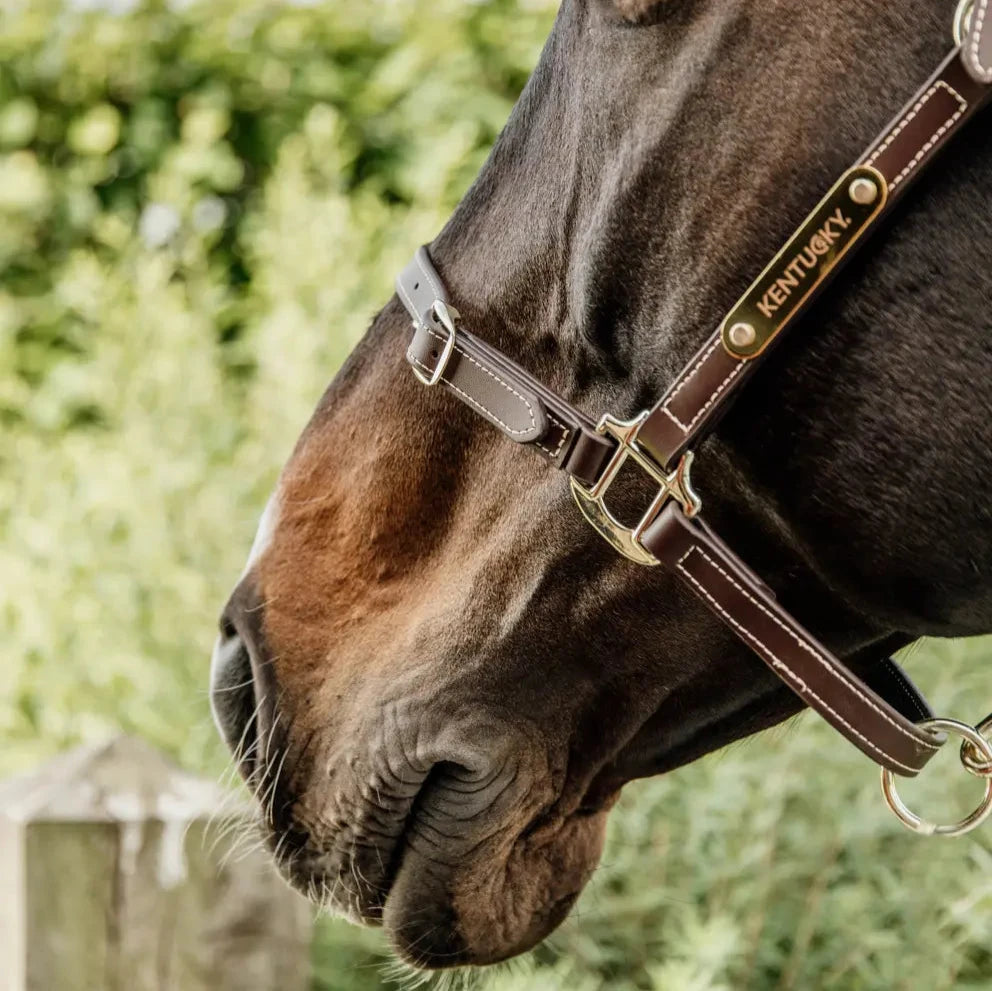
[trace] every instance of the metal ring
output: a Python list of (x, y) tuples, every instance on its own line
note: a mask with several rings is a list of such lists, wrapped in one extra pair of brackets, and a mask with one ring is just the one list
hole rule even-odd
[(970, 30), (970, 23), (974, 5), (974, 0), (960, 0), (959, 4), (955, 13), (953, 25), (953, 37), (955, 44), (960, 47), (963, 43), (965, 34)]
[[(979, 777), (992, 777), (992, 760), (983, 760), (980, 750), (966, 739), (960, 746), (960, 759), (966, 770)], [(992, 713), (976, 726), (976, 731), (987, 740), (992, 734)]]
[[(945, 825), (934, 824), (919, 817), (907, 807), (898, 794), (895, 785), (893, 772), (883, 767), (881, 778), (883, 795), (890, 808), (907, 828), (922, 835), (935, 836), (960, 836), (977, 827), (992, 813), (992, 777), (985, 777), (985, 794), (978, 807), (969, 815), (955, 824)], [(953, 719), (935, 718), (918, 724), (920, 728), (936, 730), (957, 735), (975, 748), (986, 762), (992, 763), (992, 744), (975, 728)]]

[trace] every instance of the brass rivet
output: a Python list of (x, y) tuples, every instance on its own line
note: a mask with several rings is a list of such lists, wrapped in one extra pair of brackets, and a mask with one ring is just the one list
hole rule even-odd
[(735, 324), (729, 329), (728, 336), (731, 343), (738, 348), (745, 348), (749, 347), (755, 343), (757, 335), (754, 326), (748, 323), (740, 322)]
[(849, 193), (851, 200), (860, 205), (869, 205), (874, 203), (878, 196), (879, 190), (877, 184), (870, 179), (863, 177), (858, 177), (849, 185)]

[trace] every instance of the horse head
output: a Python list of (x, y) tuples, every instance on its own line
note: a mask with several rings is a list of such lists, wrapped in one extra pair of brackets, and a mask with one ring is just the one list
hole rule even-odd
[[(513, 445), (449, 394), (421, 387), (406, 360), (410, 318), (397, 298), (388, 302), (324, 395), (280, 477), (243, 576), (224, 611), (211, 675), (216, 719), (265, 809), (277, 860), (294, 883), (361, 921), (385, 925), (397, 950), (416, 964), (435, 967), (496, 961), (534, 946), (563, 919), (598, 862), (608, 813), (624, 783), (680, 765), (797, 712), (798, 700), (667, 574), (625, 561), (595, 535), (575, 509), (562, 475)], [(467, 325), (583, 410), (629, 416), (651, 404), (814, 202), (903, 102), (947, 45), (947, 10), (922, 0), (893, 5), (757, 0), (565, 0), (539, 64), (481, 174), (429, 250)], [(807, 318), (801, 334), (770, 357), (698, 456), (696, 484), (714, 518), (784, 602), (840, 657), (858, 669), (918, 635), (980, 632), (992, 627), (992, 548), (983, 533), (992, 405), (978, 385), (992, 372), (987, 333), (989, 268), (975, 266), (975, 245), (992, 245), (987, 203), (992, 139), (974, 130), (943, 168), (953, 180), (929, 186), (899, 216), (883, 246), (852, 268)]]

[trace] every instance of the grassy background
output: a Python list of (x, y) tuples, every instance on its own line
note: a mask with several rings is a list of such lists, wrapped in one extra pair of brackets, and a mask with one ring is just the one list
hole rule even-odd
[[(534, 62), (555, 10), (550, 0), (335, 0), (328, 2), (73, 0), (0, 3), (0, 672), (0, 773), (21, 768), (69, 745), (123, 729), (142, 734), (190, 767), (218, 772), (226, 762), (207, 715), (206, 667), (217, 610), (243, 562), (264, 497), (324, 384), (390, 291), (391, 279), (413, 247), (434, 234), (476, 171)], [(992, 855), (987, 832), (953, 843), (919, 840), (903, 832), (884, 812), (871, 766), (814, 719), (807, 718), (663, 779), (632, 785), (615, 816), (604, 863), (568, 924), (532, 958), (476, 980), (504, 991), (529, 989), (703, 991), (750, 988), (939, 989), (992, 987)], [(389, 985), (388, 956), (380, 936), (325, 919), (314, 949), (315, 989), (356, 991)], [(989, 703), (980, 672), (986, 642), (924, 644), (913, 659), (940, 710), (974, 721)], [(906, 792), (938, 813), (952, 801), (938, 772)]]

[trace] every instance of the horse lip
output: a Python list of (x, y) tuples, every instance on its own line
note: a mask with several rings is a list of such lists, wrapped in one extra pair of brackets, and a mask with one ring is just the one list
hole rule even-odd
[[(417, 767), (404, 763), (403, 778), (390, 767), (385, 777), (372, 769), (382, 764), (345, 758), (353, 773), (340, 770), (348, 786), (327, 802), (316, 819), (321, 828), (309, 831), (303, 850), (293, 841), (294, 852), (284, 859), (283, 872), (297, 889), (311, 896), (325, 894), (326, 907), (369, 925), (388, 925), (387, 906), (407, 865), (408, 855), (414, 855), (419, 869), (403, 886), (438, 883), (438, 871), (446, 875), (472, 860), (479, 846), (508, 828), (519, 835), (521, 825), (512, 821), (531, 774), (522, 772), (517, 752), (508, 745), (480, 747), (477, 732), (463, 753), (450, 744), (436, 749), (433, 763)], [(291, 821), (272, 831), (272, 848), (290, 831)], [(419, 872), (425, 863), (432, 865), (422, 879)], [(354, 773), (362, 765), (369, 768), (369, 773)], [(281, 803), (284, 810), (296, 803)]]
[[(373, 884), (354, 859), (355, 853), (367, 847), (353, 845), (337, 865), (337, 872), (351, 877), (358, 885), (357, 898), (349, 908), (353, 909), (362, 922), (372, 925), (382, 925), (387, 903), (392, 894), (410, 848), (411, 838), (417, 822), (435, 807), (439, 796), (445, 792), (437, 787), (438, 778), (443, 772), (442, 765), (436, 765), (422, 778), (414, 793), (406, 800), (401, 825), (387, 841), (379, 831), (376, 836), (383, 841), (375, 845), (377, 864), (382, 865), (382, 873)], [(443, 850), (439, 850), (436, 862), (454, 870), (461, 858), (458, 854), (445, 856)], [(466, 837), (470, 850), (475, 844), (474, 838)], [(455, 839), (449, 835), (445, 839)]]
[[(404, 842), (404, 854), (385, 901), (381, 921), (397, 955), (418, 969), (445, 969), (467, 965), (488, 965), (529, 950), (546, 937), (567, 916), (598, 861), (602, 843), (597, 843), (594, 856), (588, 859), (580, 851), (581, 869), (576, 871), (573, 865), (563, 865), (560, 875), (542, 880), (533, 899), (503, 901), (495, 896), (491, 909), (487, 898), (459, 898), (457, 892), (475, 888), (479, 870), (485, 876), (502, 878), (495, 891), (533, 857), (540, 861), (545, 856), (538, 851), (559, 848), (571, 851), (575, 825), (600, 833), (607, 809), (601, 808), (596, 812), (576, 810), (553, 821), (541, 822), (546, 817), (540, 814), (536, 828), (513, 828), (511, 837), (498, 839), (493, 848), (479, 855), (488, 837), (472, 837), (462, 855), (443, 859), (428, 856), (421, 843)], [(581, 841), (575, 849), (581, 850), (589, 844)], [(535, 840), (545, 829), (548, 835)], [(485, 918), (480, 928), (480, 911)]]
[[(386, 833), (374, 813), (365, 812), (360, 819), (361, 841), (351, 843), (335, 855), (331, 854), (336, 836), (320, 837), (316, 849), (305, 860), (294, 864), (292, 855), (280, 867), (287, 879), (301, 893), (313, 899), (315, 895), (327, 894), (326, 907), (333, 912), (342, 913), (352, 921), (374, 926), (381, 925), (386, 903), (395, 883), (406, 852), (408, 838), (419, 804), (420, 797), (429, 774), (424, 779), (405, 803), (405, 810), (394, 815), (399, 826), (394, 833)], [(290, 830), (273, 831), (270, 842), (274, 851), (280, 848), (281, 837)], [(369, 863), (364, 865), (360, 862), (362, 852), (371, 855)], [(371, 864), (378, 869), (373, 877), (369, 876)], [(386, 811), (377, 805), (375, 810), (380, 816)]]

